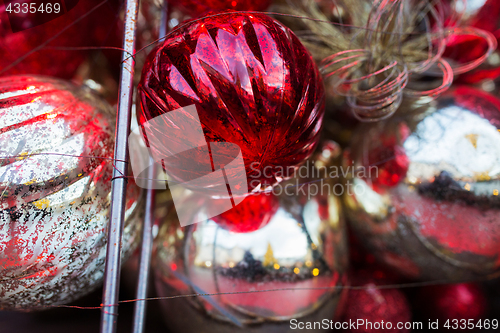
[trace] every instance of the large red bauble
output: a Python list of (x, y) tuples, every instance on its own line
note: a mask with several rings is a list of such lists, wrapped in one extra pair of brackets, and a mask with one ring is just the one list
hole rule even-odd
[[(22, 26), (11, 27), (4, 4), (0, 4), (0, 76), (19, 74), (33, 74), (54, 76), (64, 78), (72, 78), (80, 65), (86, 60), (90, 53), (90, 49), (105, 46), (119, 46), (117, 38), (119, 29), (117, 24), (119, 19), (118, 13), (119, 5), (117, 1), (113, 0), (103, 3), (99, 0), (81, 0), (68, 12), (50, 21), (43, 23), (38, 20), (46, 18), (43, 14), (30, 16), (26, 18), (20, 17), (14, 22), (22, 22)], [(10, 15), (23, 15), (12, 12)], [(17, 32), (16, 28), (26, 29)], [(97, 9), (93, 10), (98, 5)]]
[(345, 160), (346, 166), (358, 171), (346, 175), (354, 190), (344, 196), (350, 222), (357, 237), (379, 261), (407, 277), (424, 280), (446, 280), (460, 282), (487, 277), (500, 271), (500, 185), (500, 99), (479, 90), (463, 86), (457, 86), (432, 103), (419, 108), (414, 105), (404, 106), (390, 119), (370, 125), (360, 127), (353, 138)]
[(395, 333), (411, 332), (409, 328), (404, 328), (398, 329), (396, 324), (409, 322), (411, 318), (411, 313), (409, 305), (405, 295), (399, 289), (381, 289), (377, 286), (382, 282), (372, 276), (374, 272), (370, 271), (358, 271), (352, 279), (352, 285), (359, 289), (350, 290), (345, 309), (344, 318), (343, 322), (348, 321), (357, 322), (363, 319), (364, 323), (355, 329), (348, 330), (348, 332), (365, 333), (379, 332), (381, 331)]
[[(206, 142), (229, 142), (237, 145), (241, 150), (245, 166), (249, 190), (275, 184), (311, 155), (318, 141), (324, 110), (324, 89), (317, 67), (308, 52), (298, 39), (289, 29), (265, 15), (257, 14), (226, 13), (219, 16), (193, 21), (171, 33), (167, 39), (150, 54), (144, 66), (141, 81), (138, 88), (141, 107), (139, 114), (140, 124), (144, 127), (148, 121), (177, 109), (195, 105)], [(201, 147), (192, 134), (192, 128), (183, 128), (182, 124), (165, 121), (157, 132), (156, 145), (149, 139), (151, 150), (175, 155), (164, 163), (166, 171), (175, 181), (182, 182), (198, 178), (207, 174), (193, 169), (193, 163), (202, 164), (201, 159), (206, 153), (206, 145)], [(172, 146), (181, 144), (185, 146), (198, 147), (184, 152), (178, 159)], [(209, 158), (205, 170), (212, 168)], [(227, 154), (221, 156), (232, 155), (228, 148)]]
[(488, 303), (487, 299), (484, 293), (478, 285), (471, 283), (462, 283), (464, 284), (446, 285), (438, 285), (422, 288), (418, 291), (419, 299), (419, 305), (422, 309), (424, 313), (428, 318), (439, 319), (440, 323), (440, 328), (449, 320), (450, 327), (453, 327), (455, 318), (458, 321), (457, 326), (462, 329), (468, 329), (469, 327), (463, 325), (462, 318), (466, 321), (471, 320), (476, 324), (480, 319), (484, 319), (487, 313)]
[(240, 11), (262, 11), (269, 7), (271, 0), (258, 0), (254, 1), (238, 0), (180, 0), (175, 3), (176, 6), (179, 6), (182, 11), (194, 17), (200, 16), (209, 12), (215, 12), (227, 10)]

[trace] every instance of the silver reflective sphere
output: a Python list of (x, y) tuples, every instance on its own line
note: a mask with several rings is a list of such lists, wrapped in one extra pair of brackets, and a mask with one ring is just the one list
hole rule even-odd
[(483, 92), (471, 88), (459, 87), (443, 96), (431, 104), (417, 108), (408, 106), (391, 119), (380, 123), (362, 127), (354, 138), (345, 159), (346, 165), (354, 165), (355, 174), (347, 179), (355, 184), (355, 191), (344, 197), (349, 219), (358, 237), (378, 259), (403, 274), (413, 278), (429, 280), (466, 280), (489, 276), (499, 272), (500, 266), (500, 100)]
[[(109, 218), (114, 138), (114, 116), (110, 106), (85, 89), (64, 81), (42, 77), (15, 76), (0, 78), (0, 305), (0, 309), (42, 309), (49, 306), (67, 303), (97, 288), (103, 277), (106, 252), (106, 232)], [(125, 215), (126, 220), (122, 243), (124, 259), (133, 251), (139, 239), (140, 223), (143, 208), (140, 189), (130, 182)]]
[[(338, 198), (325, 194), (311, 197), (284, 194), (277, 197), (279, 206), (267, 225), (255, 231), (246, 233), (231, 232), (220, 227), (213, 218), (184, 228), (180, 227), (175, 210), (171, 210), (160, 230), (156, 240), (155, 275), (158, 296), (169, 296), (203, 294), (217, 294), (212, 296), (190, 296), (162, 300), (166, 322), (172, 332), (289, 332), (291, 319), (296, 318), (300, 321), (333, 319), (341, 308), (346, 280), (347, 253), (344, 223)], [(209, 205), (191, 194), (186, 195), (184, 204), (175, 208), (190, 210), (195, 219), (197, 215), (206, 216)]]

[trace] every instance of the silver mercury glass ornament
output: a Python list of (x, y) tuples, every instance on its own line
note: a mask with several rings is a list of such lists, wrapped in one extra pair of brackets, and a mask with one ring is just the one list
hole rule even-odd
[[(157, 294), (162, 297), (173, 297), (162, 300), (163, 311), (167, 326), (174, 332), (290, 332), (291, 320), (308, 321), (334, 320), (340, 315), (346, 293), (347, 246), (344, 222), (339, 199), (331, 194), (332, 180), (318, 178), (312, 174), (333, 153), (325, 149), (316, 160), (309, 161), (308, 175), (304, 178), (295, 177), (277, 185), (269, 195), (279, 203), (272, 213), (269, 223), (257, 230), (243, 233), (228, 230), (222, 227), (217, 217), (209, 218), (211, 203), (186, 189), (183, 205), (176, 204), (175, 210), (186, 209), (196, 219), (201, 216), (204, 221), (181, 228), (176, 213), (172, 205), (155, 242), (154, 268)], [(237, 224), (253, 218), (260, 206), (236, 208), (239, 212)], [(223, 225), (228, 226), (227, 216)], [(322, 185), (323, 191), (317, 191)], [(246, 205), (246, 199), (240, 204)]]
[[(114, 139), (114, 116), (110, 106), (87, 89), (61, 80), (34, 76), (13, 76), (0, 78), (0, 291), (0, 309), (13, 309), (34, 310), (70, 302), (98, 287), (103, 277), (106, 249), (106, 231), (109, 218)], [(123, 259), (129, 255), (139, 240), (142, 209), (141, 191), (131, 180), (126, 205), (126, 221), (122, 243)]]
[(385, 121), (361, 127), (353, 139), (350, 147), (345, 155), (344, 164), (353, 166), (354, 172), (348, 174), (347, 180), (354, 184), (356, 190), (344, 196), (349, 221), (358, 238), (376, 258), (398, 272), (410, 278), (434, 281), (463, 281), (487, 278), (499, 274), (500, 266), (500, 100), (492, 95), (473, 88), (458, 86), (430, 104), (422, 106), (408, 105), (400, 109), (395, 116)]

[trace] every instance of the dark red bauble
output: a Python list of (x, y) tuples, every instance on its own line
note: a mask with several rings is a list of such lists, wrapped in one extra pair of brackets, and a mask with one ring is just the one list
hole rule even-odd
[[(199, 135), (193, 135), (194, 128), (186, 123), (163, 120), (170, 111), (182, 108), (180, 118), (192, 121), (194, 117), (186, 111), (188, 106), (195, 106), (206, 142), (211, 143), (231, 142), (235, 145), (219, 152), (221, 156), (229, 161), (234, 158), (234, 146), (239, 147), (244, 161), (249, 191), (275, 184), (292, 173), (294, 169), (310, 156), (317, 145), (324, 112), (324, 88), (318, 69), (309, 53), (296, 36), (287, 27), (264, 15), (256, 14), (226, 13), (219, 16), (193, 21), (171, 33), (168, 38), (149, 55), (142, 72), (142, 76), (138, 89), (141, 108), (138, 114), (143, 129), (151, 125), (146, 122), (160, 116), (160, 130), (148, 129), (157, 137), (154, 141), (146, 139), (154, 152), (171, 157), (164, 161), (164, 167), (173, 180), (183, 183), (206, 175), (208, 170), (219, 169), (219, 163), (210, 159), (202, 161), (207, 154), (207, 145), (199, 142)], [(179, 147), (197, 147), (179, 154)], [(207, 188), (216, 188), (216, 184), (203, 184)], [(229, 183), (232, 176), (228, 173)]]
[(471, 283), (461, 283), (463, 284), (443, 285), (438, 285), (422, 288), (419, 292), (419, 304), (426, 317), (434, 319), (439, 319), (441, 328), (445, 323), (449, 319), (452, 326), (452, 320), (457, 319), (459, 328), (461, 325), (460, 320), (465, 319), (466, 321), (470, 319), (475, 323), (479, 320), (485, 318), (488, 306), (487, 299), (484, 293), (478, 285)]
[(184, 12), (194, 17), (198, 17), (210, 12), (215, 12), (228, 10), (239, 11), (262, 11), (269, 7), (271, 0), (258, 0), (254, 1), (240, 0), (179, 0), (174, 5), (179, 7)]
[[(39, 13), (25, 18), (20, 16), (12, 20), (12, 27), (5, 9), (5, 4), (0, 4), (0, 76), (19, 74), (30, 74), (54, 76), (68, 79), (74, 77), (78, 68), (87, 58), (91, 52), (92, 47), (97, 48), (103, 46), (119, 46), (119, 29), (117, 24), (119, 19), (118, 13), (119, 5), (118, 1), (110, 0), (104, 4), (99, 0), (81, 0), (72, 8), (64, 14), (47, 22), (45, 16)], [(98, 6), (97, 10), (91, 10)], [(9, 15), (17, 15), (13, 12)]]
[(397, 325), (399, 322), (405, 323), (411, 321), (411, 313), (409, 305), (405, 295), (399, 289), (381, 289), (376, 286), (384, 284), (381, 280), (375, 276), (373, 271), (357, 271), (352, 279), (352, 286), (364, 288), (350, 290), (347, 302), (343, 321), (359, 322), (357, 320), (363, 320), (364, 324), (359, 326), (355, 329), (347, 330), (348, 332), (365, 333), (378, 332), (382, 331), (392, 333), (408, 332), (411, 330), (403, 328), (398, 330)]
[[(481, 0), (475, 1), (447, 0), (442, 2), (444, 10), (443, 15), (445, 19), (444, 24), (449, 27), (458, 26), (468, 26), (484, 30), (492, 33), (500, 46), (500, 1), (496, 0)], [(473, 61), (481, 57), (487, 51), (488, 45), (484, 38), (471, 35), (459, 35), (448, 38), (447, 45), (444, 55), (444, 57), (451, 59), (454, 63), (461, 64)], [(486, 79), (497, 79), (500, 75), (500, 67), (497, 60), (500, 54), (498, 48), (486, 61), (477, 68), (458, 77), (458, 82), (474, 84)]]
[[(379, 145), (370, 152), (368, 158), (370, 165), (377, 165), (376, 170), (370, 169), (369, 176), (374, 187), (376, 189), (383, 187), (391, 187), (395, 186), (404, 179), (407, 173), (410, 162), (403, 148), (396, 141), (396, 136), (387, 137), (383, 134), (380, 138)], [(399, 137), (404, 136), (405, 127), (403, 126), (399, 128), (397, 135)]]
[(235, 207), (217, 216), (213, 217), (213, 220), (220, 226), (232, 232), (250, 232), (255, 231), (268, 224), (271, 219), (275, 214), (279, 207), (279, 202), (275, 196), (269, 193), (261, 193), (256, 195), (250, 195)]

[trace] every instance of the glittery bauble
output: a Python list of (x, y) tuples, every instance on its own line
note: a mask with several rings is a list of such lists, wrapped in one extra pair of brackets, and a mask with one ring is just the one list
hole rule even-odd
[[(421, 288), (418, 292), (418, 300), (419, 306), (428, 318), (439, 319), (440, 329), (449, 320), (450, 327), (455, 326), (453, 320), (457, 320), (455, 329), (472, 329), (467, 326), (468, 320), (474, 321), (474, 325), (473, 329), (476, 329), (475, 325), (479, 320), (484, 319), (487, 313), (488, 303), (487, 299), (484, 293), (478, 285), (470, 283), (461, 283), (463, 284), (445, 285), (438, 285)], [(463, 320), (465, 319), (465, 326)]]
[(361, 324), (354, 329), (347, 329), (347, 332), (366, 333), (371, 333), (383, 331), (393, 333), (403, 333), (410, 332), (409, 328), (402, 327), (398, 328), (399, 323), (408, 323), (411, 319), (411, 310), (405, 295), (398, 289), (379, 288), (378, 286), (384, 284), (380, 281), (369, 276), (374, 272), (368, 271), (359, 271), (351, 279), (351, 284), (357, 289), (350, 290), (345, 310), (343, 322), (355, 322)]
[[(327, 194), (314, 195), (309, 187), (304, 195), (288, 195), (284, 193), (275, 198), (280, 204), (267, 225), (253, 232), (237, 233), (222, 229), (213, 218), (181, 229), (175, 210), (171, 209), (165, 222), (161, 227), (155, 244), (156, 254), (154, 261), (156, 285), (159, 296), (171, 296), (193, 294), (221, 294), (209, 297), (195, 296), (162, 300), (166, 322), (172, 332), (290, 332), (290, 319), (301, 321), (337, 320), (345, 300), (345, 293), (347, 257), (345, 227), (338, 198)], [(206, 216), (210, 203), (203, 203), (192, 191), (183, 204), (176, 203), (176, 210), (184, 209), (192, 212), (194, 219), (198, 215)], [(284, 183), (293, 185), (295, 178)]]
[[(2, 193), (0, 207), (0, 309), (35, 309), (69, 302), (95, 289), (103, 277), (106, 248), (106, 230), (109, 218), (114, 138), (114, 117), (111, 107), (84, 88), (79, 88), (64, 81), (42, 77), (22, 76), (0, 77), (0, 189)], [(139, 235), (141, 207), (140, 190), (133, 183), (129, 183), (126, 211), (126, 222), (122, 246), (125, 258), (133, 249)]]
[(360, 128), (345, 156), (345, 167), (354, 168), (354, 173), (348, 172), (348, 180), (354, 187), (354, 191), (344, 196), (350, 221), (357, 236), (379, 260), (406, 276), (419, 279), (464, 281), (484, 277), (499, 271), (500, 267), (500, 155), (500, 99), (475, 89), (466, 87), (457, 87), (430, 104), (418, 107), (414, 105), (402, 107), (392, 119)]
[(177, 6), (186, 13), (194, 17), (199, 17), (210, 12), (215, 12), (227, 10), (240, 11), (262, 11), (269, 7), (271, 0), (258, 0), (254, 1), (238, 0), (181, 0), (174, 3), (175, 6)]
[[(78, 68), (87, 58), (90, 52), (89, 48), (104, 46), (116, 46), (117, 27), (119, 3), (111, 0), (105, 3), (99, 0), (81, 0), (73, 8), (63, 15), (43, 24), (36, 20), (45, 18), (44, 14), (38, 13), (27, 18), (22, 12), (17, 14), (13, 12), (8, 15), (12, 16), (19, 15), (18, 22), (22, 23), (23, 30), (13, 33), (14, 28), (10, 26), (9, 21), (5, 7), (5, 3), (0, 5), (0, 76), (24, 74), (49, 75), (64, 78), (71, 78), (75, 75)], [(77, 48), (72, 50), (63, 48)], [(92, 10), (97, 6), (99, 6), (96, 10)]]
[[(141, 107), (139, 118), (141, 125), (148, 126), (147, 122), (156, 117), (168, 115), (170, 111), (194, 105), (207, 143), (231, 142), (240, 148), (244, 160), (249, 190), (275, 184), (311, 155), (318, 141), (324, 110), (324, 89), (318, 70), (309, 53), (291, 31), (276, 21), (264, 15), (255, 14), (226, 13), (219, 16), (193, 21), (171, 33), (167, 39), (150, 54), (143, 69), (141, 81), (138, 88)], [(149, 139), (152, 150), (171, 156), (163, 162), (167, 172), (175, 181), (183, 183), (206, 175), (205, 170), (219, 169), (218, 162), (212, 167), (206, 144), (201, 146), (193, 134), (193, 129), (180, 121), (165, 121), (159, 125), (160, 130), (150, 129), (156, 137), (157, 146)], [(220, 153), (221, 158), (234, 155), (229, 149)], [(179, 147), (196, 147), (179, 155)], [(215, 187), (214, 184), (206, 184), (206, 188)], [(193, 170), (194, 166), (199, 166), (198, 170)], [(229, 183), (232, 177), (228, 172)]]

